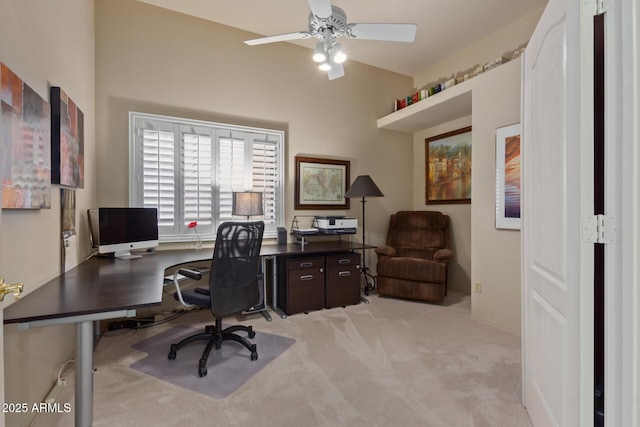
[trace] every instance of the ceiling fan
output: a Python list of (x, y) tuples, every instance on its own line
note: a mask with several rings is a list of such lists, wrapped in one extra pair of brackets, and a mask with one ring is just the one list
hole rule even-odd
[(328, 79), (332, 80), (344, 76), (343, 62), (346, 60), (346, 56), (338, 39), (343, 36), (354, 39), (406, 42), (414, 42), (417, 26), (414, 24), (368, 23), (347, 23), (346, 13), (342, 9), (331, 5), (330, 0), (308, 0), (311, 11), (309, 15), (309, 30), (265, 37), (244, 41), (248, 45), (257, 45), (275, 42), (303, 39), (314, 37), (320, 40), (315, 45), (313, 60), (319, 64), (320, 69), (328, 72)]

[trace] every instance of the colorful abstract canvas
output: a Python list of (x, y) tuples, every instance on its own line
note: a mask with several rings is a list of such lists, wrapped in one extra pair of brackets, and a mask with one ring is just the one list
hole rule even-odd
[(5, 65), (0, 62), (0, 179), (3, 187), (2, 200), (2, 207), (9, 209), (35, 209), (51, 207), (51, 130), (50, 126), (51, 110), (50, 105)]
[(51, 87), (50, 91), (51, 103), (52, 160), (52, 183), (77, 188), (84, 188), (84, 116), (82, 112), (60, 87)]
[(496, 130), (496, 228), (507, 229), (520, 229), (521, 225), (521, 212), (520, 208), (521, 198), (521, 128), (520, 123), (500, 128)]

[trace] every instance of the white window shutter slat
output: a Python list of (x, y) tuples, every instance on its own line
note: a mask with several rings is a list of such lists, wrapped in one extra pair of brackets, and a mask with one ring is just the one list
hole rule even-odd
[(265, 215), (261, 217), (267, 225), (266, 235), (275, 234), (275, 227), (283, 224), (282, 148), (285, 133), (277, 131), (268, 134), (257, 129), (135, 113), (131, 113), (132, 135), (137, 135), (131, 141), (136, 160), (135, 169), (130, 176), (130, 192), (136, 196), (131, 202), (141, 206), (158, 208), (160, 239), (167, 241), (193, 241), (193, 231), (187, 227), (190, 222), (197, 221), (199, 234), (211, 237), (215, 236), (215, 228), (220, 222), (235, 219), (232, 214), (232, 192), (250, 190), (263, 192)]

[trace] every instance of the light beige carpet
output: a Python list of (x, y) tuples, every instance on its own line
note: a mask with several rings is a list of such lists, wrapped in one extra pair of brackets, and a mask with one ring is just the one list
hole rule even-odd
[[(445, 302), (440, 305), (369, 296), (370, 303), (290, 316), (283, 320), (273, 313), (273, 322), (268, 322), (259, 314), (225, 320), (227, 324), (236, 321), (253, 325), (258, 330), (296, 339), (294, 344), (227, 398), (217, 400), (163, 381), (130, 368), (132, 363), (147, 355), (131, 348), (132, 344), (178, 325), (202, 326), (211, 322), (210, 312), (204, 311), (192, 313), (168, 323), (136, 331), (121, 331), (116, 335), (103, 337), (96, 349), (94, 383), (94, 426), (172, 426), (183, 425), (250, 426), (457, 426), (515, 427), (531, 425), (526, 411), (521, 405), (521, 365), (520, 336), (470, 318), (470, 296), (451, 291)], [(41, 414), (35, 419), (34, 426), (73, 426), (73, 412), (69, 414)], [(69, 381), (60, 400), (73, 404), (73, 372), (66, 372)], [(216, 366), (209, 366), (207, 381), (216, 379)]]

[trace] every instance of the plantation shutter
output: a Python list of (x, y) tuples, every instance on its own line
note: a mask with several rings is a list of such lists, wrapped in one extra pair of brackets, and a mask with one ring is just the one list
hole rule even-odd
[(181, 135), (183, 146), (181, 167), (183, 180), (182, 204), (183, 228), (182, 233), (188, 233), (187, 227), (190, 222), (197, 221), (199, 233), (213, 233), (213, 198), (212, 185), (213, 163), (212, 134), (210, 129), (192, 126), (181, 126)]
[(271, 142), (264, 138), (260, 139), (257, 138), (253, 143), (252, 152), (252, 186), (253, 190), (263, 192), (264, 214), (264, 219), (265, 224), (275, 224), (277, 212), (277, 188), (280, 181), (279, 177), (278, 150), (277, 152), (278, 144), (275, 142)]
[(232, 212), (232, 193), (235, 191), (243, 191), (247, 189), (245, 182), (245, 135), (238, 134), (220, 137), (219, 142), (220, 151), (218, 169), (219, 197), (219, 215), (220, 221), (228, 221), (233, 219)]
[(283, 226), (283, 177), (282, 164), (284, 132), (137, 113), (130, 113), (131, 140), (130, 144), (129, 206), (156, 207), (158, 211), (160, 241), (166, 242), (192, 241), (195, 231), (187, 227), (192, 222), (197, 222), (197, 233), (205, 239), (213, 239), (218, 225), (224, 221), (245, 219), (232, 216), (232, 196), (234, 191), (259, 191), (263, 193), (264, 216), (250, 218), (254, 220), (265, 220), (265, 237), (276, 236), (276, 226)]
[(173, 125), (164, 123), (153, 123), (145, 120), (139, 133), (141, 140), (139, 157), (141, 158), (142, 170), (140, 182), (141, 187), (140, 191), (142, 207), (154, 207), (158, 209), (158, 218), (159, 232), (170, 232), (174, 229), (176, 209), (175, 198), (176, 190), (175, 186), (176, 180), (175, 159), (176, 153), (175, 134)]

